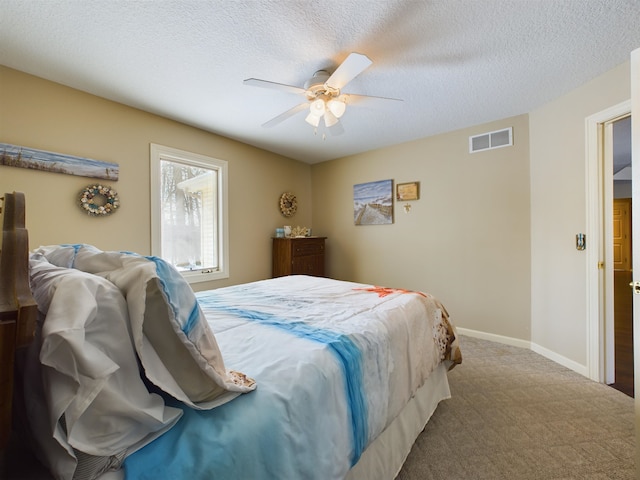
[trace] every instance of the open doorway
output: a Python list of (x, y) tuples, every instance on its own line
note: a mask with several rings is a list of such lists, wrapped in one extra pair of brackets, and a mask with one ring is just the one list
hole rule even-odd
[[(632, 196), (630, 176), (627, 184), (614, 182), (614, 146), (613, 135), (615, 122), (631, 117), (631, 101), (629, 100), (587, 117), (586, 122), (587, 198), (586, 250), (587, 282), (587, 364), (589, 378), (602, 383), (615, 384), (614, 272), (613, 223), (614, 183), (618, 183), (618, 196)], [(625, 166), (619, 159), (615, 171), (619, 182), (630, 170), (623, 171)], [(617, 137), (621, 137), (619, 128), (625, 126), (623, 122), (617, 124)], [(622, 151), (619, 142), (615, 149), (618, 153)], [(628, 189), (626, 193), (621, 193), (624, 187)], [(629, 164), (632, 157), (628, 154)]]
[(612, 136), (613, 192), (612, 235), (613, 303), (614, 371), (614, 380), (610, 385), (628, 395), (634, 397), (633, 308), (633, 294), (629, 285), (632, 281), (632, 214), (631, 205), (632, 201), (631, 130), (631, 115), (611, 121)]

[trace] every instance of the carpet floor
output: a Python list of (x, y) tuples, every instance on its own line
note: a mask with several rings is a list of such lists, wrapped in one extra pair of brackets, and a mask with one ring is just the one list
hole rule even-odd
[(417, 440), (397, 480), (469, 480), (473, 479), (508, 480), (588, 480), (636, 479), (635, 452), (634, 399), (608, 386), (594, 382), (530, 350), (463, 336), (461, 342), (463, 362), (448, 373), (453, 398), (442, 402)]

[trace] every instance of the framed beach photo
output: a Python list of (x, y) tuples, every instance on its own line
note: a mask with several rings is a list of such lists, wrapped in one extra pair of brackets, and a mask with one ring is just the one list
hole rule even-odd
[(380, 225), (393, 223), (393, 180), (383, 180), (359, 184), (354, 185), (354, 221), (355, 225)]
[(31, 169), (43, 171), (96, 178), (117, 181), (119, 176), (119, 165), (115, 163), (47, 151), (21, 146), (4, 143), (0, 143), (0, 165)]
[(419, 200), (419, 182), (409, 182), (407, 183), (403, 183), (397, 184), (396, 189), (396, 200), (400, 201), (404, 201)]

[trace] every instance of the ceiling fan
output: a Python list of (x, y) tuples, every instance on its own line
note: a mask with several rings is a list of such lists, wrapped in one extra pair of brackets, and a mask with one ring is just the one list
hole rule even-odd
[(400, 99), (343, 93), (341, 91), (347, 84), (372, 64), (371, 60), (365, 55), (353, 52), (349, 55), (336, 69), (331, 75), (325, 70), (318, 70), (302, 87), (298, 87), (254, 78), (245, 79), (243, 83), (247, 85), (284, 91), (305, 96), (307, 101), (299, 104), (266, 122), (261, 126), (268, 128), (275, 126), (300, 112), (307, 110), (306, 122), (317, 128), (322, 121), (334, 136), (344, 132), (339, 120), (346, 111), (346, 105), (367, 99), (401, 101)]

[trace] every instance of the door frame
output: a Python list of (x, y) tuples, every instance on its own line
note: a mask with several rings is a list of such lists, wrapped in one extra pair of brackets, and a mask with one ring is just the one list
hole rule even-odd
[(613, 162), (611, 151), (605, 153), (605, 145), (611, 145), (611, 128), (606, 128), (606, 125), (631, 113), (631, 100), (627, 100), (588, 117), (585, 122), (586, 136), (586, 186), (587, 208), (586, 223), (587, 247), (586, 281), (587, 301), (587, 367), (589, 376), (593, 381), (612, 383), (615, 376), (613, 318), (613, 288), (612, 235), (613, 179)]

